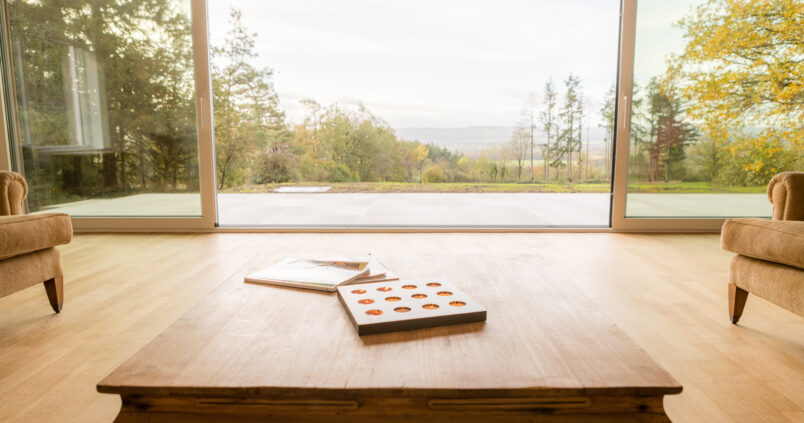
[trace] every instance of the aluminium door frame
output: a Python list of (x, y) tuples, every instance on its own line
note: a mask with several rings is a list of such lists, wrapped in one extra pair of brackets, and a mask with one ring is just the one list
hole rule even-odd
[[(211, 102), (212, 94), (208, 42), (206, 0), (191, 0), (191, 11), (196, 117), (201, 215), (168, 217), (162, 216), (127, 216), (93, 217), (75, 216), (71, 218), (73, 227), (77, 232), (86, 231), (133, 231), (137, 232), (158, 231), (210, 231), (216, 226), (217, 215), (215, 181), (213, 120)], [(0, 170), (13, 168), (10, 157), (11, 143), (8, 139), (8, 123), (3, 112), (3, 119), (0, 119), (0, 133)], [(7, 4), (6, 0), (2, 0), (4, 22), (8, 22)], [(13, 67), (7, 62), (3, 72), (13, 72)], [(13, 87), (7, 87), (4, 93), (13, 93)], [(2, 107), (5, 112), (7, 102), (3, 101)], [(6, 57), (10, 59), (8, 48), (6, 45)], [(6, 28), (6, 40), (11, 32)]]
[(613, 178), (613, 198), (611, 210), (612, 230), (618, 232), (719, 232), (726, 218), (641, 218), (627, 217), (626, 212), (630, 123), (634, 64), (637, 9), (638, 0), (622, 0), (618, 91), (616, 104), (614, 169)]
[[(191, 0), (195, 83), (201, 205), (202, 215), (197, 217), (72, 217), (74, 228), (80, 232), (112, 231), (116, 232), (129, 231), (137, 232), (154, 231), (213, 232), (718, 232), (725, 218), (640, 218), (626, 217), (627, 187), (631, 98), (633, 79), (637, 0), (621, 0), (617, 93), (615, 115), (615, 132), (610, 217), (611, 227), (607, 229), (599, 228), (532, 228), (510, 229), (445, 227), (441, 228), (414, 227), (393, 229), (364, 227), (348, 228), (288, 228), (270, 227), (217, 228), (217, 206), (215, 174), (215, 162), (211, 79), (208, 37), (208, 21), (206, 0)], [(4, 112), (0, 124), (0, 170), (12, 168), (6, 117)], [(6, 104), (4, 100), (0, 106), (5, 111)], [(6, 0), (3, 0), (3, 8), (6, 12)]]

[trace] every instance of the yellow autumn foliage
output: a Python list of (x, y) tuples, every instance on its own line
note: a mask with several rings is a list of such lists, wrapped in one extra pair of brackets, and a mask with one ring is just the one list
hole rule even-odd
[(686, 45), (680, 54), (669, 57), (668, 75), (681, 90), (688, 117), (699, 124), (702, 131), (718, 143), (730, 145), (731, 153), (739, 157), (742, 168), (762, 179), (779, 168), (780, 164), (772, 162), (786, 149), (790, 150), (788, 155), (801, 166), (804, 156), (804, 2), (800, 0), (708, 0), (677, 23), (685, 32)]

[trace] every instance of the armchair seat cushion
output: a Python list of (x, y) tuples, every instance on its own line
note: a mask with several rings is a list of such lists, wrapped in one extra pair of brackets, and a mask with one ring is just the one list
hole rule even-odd
[(724, 249), (741, 255), (804, 269), (804, 221), (767, 220), (758, 218), (738, 218), (725, 220), (721, 234), (721, 244)]
[(69, 215), (58, 213), (45, 214), (0, 216), (0, 260), (50, 248), (55, 246), (70, 243), (72, 236), (72, 227)]

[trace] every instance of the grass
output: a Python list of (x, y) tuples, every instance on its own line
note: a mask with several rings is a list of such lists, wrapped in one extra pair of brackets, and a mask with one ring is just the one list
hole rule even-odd
[[(330, 193), (606, 193), (610, 192), (610, 183), (604, 183), (492, 183), (436, 183), (430, 184), (395, 182), (354, 182), (332, 183), (325, 182), (315, 183), (293, 183), (246, 185), (228, 188), (220, 191), (226, 193), (271, 193), (277, 188), (284, 186), (331, 186)], [(707, 182), (670, 182), (668, 183), (635, 183), (629, 185), (629, 192), (644, 193), (765, 193), (766, 186), (748, 187), (729, 187), (713, 186)]]
[(714, 186), (709, 182), (670, 182), (668, 183), (641, 183), (629, 184), (628, 188), (629, 192), (652, 193), (739, 193), (743, 194), (760, 193), (766, 193), (767, 185), (759, 186)]
[(284, 186), (330, 186), (329, 193), (464, 193), (521, 193), (525, 192), (538, 193), (565, 193), (582, 192), (603, 193), (610, 192), (609, 184), (536, 184), (514, 183), (435, 183), (429, 184), (394, 182), (347, 182), (345, 183), (303, 183), (295, 184), (291, 183), (275, 184), (251, 185), (240, 186), (226, 189), (221, 192), (254, 193), (272, 192), (277, 188)]

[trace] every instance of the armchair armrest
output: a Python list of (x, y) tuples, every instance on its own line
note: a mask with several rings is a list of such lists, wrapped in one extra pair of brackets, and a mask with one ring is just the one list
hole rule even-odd
[(776, 175), (772, 178), (768, 186), (767, 191), (768, 197), (773, 206), (773, 220), (793, 220), (800, 221), (804, 220), (804, 172), (785, 172)]
[(23, 202), (28, 193), (28, 186), (23, 176), (16, 172), (4, 171), (0, 171), (0, 216), (17, 215), (23, 214)]

